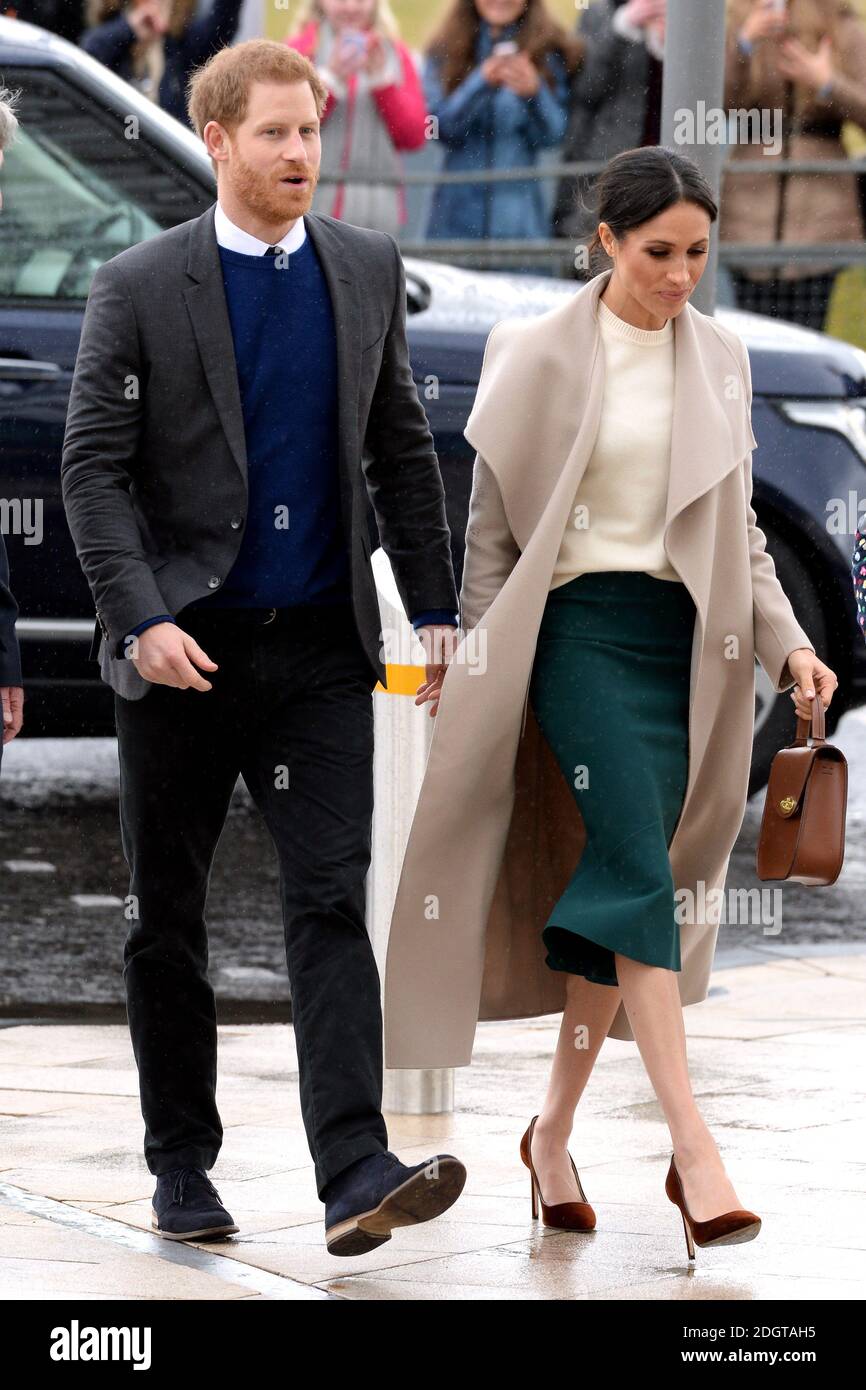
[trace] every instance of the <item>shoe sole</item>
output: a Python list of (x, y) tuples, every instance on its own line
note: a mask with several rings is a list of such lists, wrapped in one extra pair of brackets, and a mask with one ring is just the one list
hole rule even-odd
[(152, 1208), (151, 1217), (151, 1226), (153, 1233), (165, 1239), (179, 1241), (207, 1238), (218, 1238), (239, 1232), (239, 1227), (234, 1224), (217, 1226), (184, 1232), (171, 1232), (160, 1229), (156, 1212)]
[(391, 1238), (391, 1231), (399, 1227), (421, 1223), (442, 1214), (458, 1199), (466, 1180), (466, 1169), (459, 1160), (449, 1159), (438, 1162), (438, 1178), (432, 1180), (421, 1170), (392, 1191), (374, 1208), (334, 1225), (325, 1232), (328, 1252), (335, 1255), (359, 1255), (376, 1248)]
[(701, 1247), (735, 1244), (744, 1243), (756, 1237), (761, 1228), (761, 1222), (758, 1221), (726, 1235), (701, 1243)]

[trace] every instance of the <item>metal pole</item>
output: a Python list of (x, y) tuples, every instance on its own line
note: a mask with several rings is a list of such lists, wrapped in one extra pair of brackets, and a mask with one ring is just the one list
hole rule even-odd
[[(718, 199), (727, 143), (712, 143), (712, 112), (723, 106), (726, 8), (725, 0), (668, 0), (665, 32), (660, 143), (688, 155), (700, 168)], [(700, 310), (711, 315), (715, 304), (718, 255), (718, 220), (712, 228), (707, 267), (690, 301)]]

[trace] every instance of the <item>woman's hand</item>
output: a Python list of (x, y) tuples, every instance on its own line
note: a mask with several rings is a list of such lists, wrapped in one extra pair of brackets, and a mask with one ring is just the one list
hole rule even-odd
[(791, 692), (791, 697), (795, 704), (797, 715), (811, 722), (811, 717), (813, 701), (809, 697), (815, 694), (819, 696), (825, 709), (830, 705), (834, 691), (838, 685), (838, 680), (834, 672), (811, 651), (807, 648), (793, 650), (788, 657), (788, 666), (797, 684)]
[(425, 625), (416, 630), (423, 645), (427, 659), (425, 681), (417, 688), (415, 704), (419, 706), (431, 702), (430, 717), (435, 717), (438, 709), (440, 695), (447, 667), (453, 657), (456, 642), (457, 630), (453, 625), (448, 624)]
[(481, 64), (481, 71), (485, 80), (489, 85), (496, 86), (502, 85), (505, 60), (504, 56), (492, 54)]
[(541, 80), (539, 72), (525, 50), (515, 54), (502, 57), (501, 81), (503, 85), (522, 98), (529, 98), (537, 93)]
[(659, 20), (664, 21), (666, 13), (667, 0), (628, 0), (625, 9), (625, 17), (628, 24), (635, 27), (645, 27)]
[(354, 31), (347, 31), (337, 35), (331, 51), (328, 67), (340, 79), (344, 81), (366, 64), (367, 54), (367, 40), (362, 45)]
[(381, 35), (373, 29), (369, 34), (365, 57), (362, 66), (370, 77), (375, 78), (380, 74), (385, 65), (387, 54), (385, 44)]
[(126, 12), (126, 18), (138, 41), (148, 45), (162, 37), (168, 31), (169, 13), (165, 0), (139, 0), (139, 4)]
[(796, 38), (788, 38), (780, 46), (778, 57), (779, 70), (784, 77), (816, 91), (832, 80), (835, 74), (832, 53), (832, 41), (826, 34), (820, 41), (817, 51), (812, 53)]
[(751, 43), (764, 38), (777, 38), (787, 29), (788, 21), (786, 13), (777, 9), (771, 0), (754, 0), (754, 7), (739, 30), (739, 36)]

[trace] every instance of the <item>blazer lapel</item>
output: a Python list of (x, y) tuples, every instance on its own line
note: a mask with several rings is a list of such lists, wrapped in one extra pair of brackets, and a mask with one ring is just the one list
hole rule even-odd
[(219, 251), (214, 228), (215, 203), (191, 224), (187, 265), (187, 272), (195, 283), (183, 291), (213, 402), (231, 450), (245, 481), (247, 474), (247, 459), (243, 419), (232, 335), (225, 295)]
[(357, 524), (353, 515), (353, 499), (357, 491), (359, 447), (358, 434), (358, 400), (360, 377), (361, 328), (362, 324), (359, 283), (363, 271), (359, 269), (352, 275), (346, 265), (343, 248), (330, 224), (316, 214), (308, 213), (305, 217), (305, 225), (321, 263), (330, 294), (335, 325), (338, 381), (338, 410), (339, 468), (342, 510), (346, 538), (351, 541)]

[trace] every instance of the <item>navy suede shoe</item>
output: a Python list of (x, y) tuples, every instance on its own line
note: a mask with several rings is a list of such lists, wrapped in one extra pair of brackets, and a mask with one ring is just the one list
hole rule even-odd
[(360, 1158), (329, 1182), (324, 1190), (326, 1244), (333, 1255), (361, 1255), (390, 1239), (392, 1228), (423, 1222), (442, 1213), (455, 1202), (465, 1184), (466, 1168), (451, 1154), (439, 1154), (413, 1166), (406, 1166), (389, 1150)]
[(222, 1204), (218, 1193), (202, 1168), (180, 1167), (158, 1175), (152, 1210), (152, 1227), (157, 1234), (167, 1239), (180, 1240), (223, 1237), (240, 1230)]

